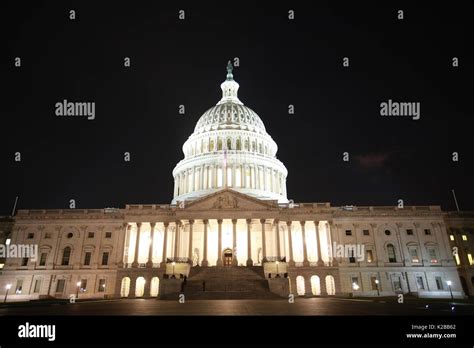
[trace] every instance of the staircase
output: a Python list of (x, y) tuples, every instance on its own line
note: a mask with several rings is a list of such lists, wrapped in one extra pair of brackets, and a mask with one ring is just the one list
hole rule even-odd
[[(280, 297), (270, 292), (268, 282), (264, 276), (263, 267), (254, 266), (254, 267), (233, 266), (231, 267), (193, 267), (190, 272), (186, 283), (184, 287), (184, 293), (186, 300), (201, 299), (276, 299)], [(205, 291), (203, 291), (203, 282), (205, 282)]]

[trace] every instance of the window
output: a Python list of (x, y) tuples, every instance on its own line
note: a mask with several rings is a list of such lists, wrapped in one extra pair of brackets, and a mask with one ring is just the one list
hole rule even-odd
[(100, 279), (99, 282), (98, 288), (98, 292), (105, 292), (106, 282), (106, 280), (104, 279)]
[(403, 291), (400, 277), (399, 276), (395, 276), (392, 278), (392, 282), (394, 290), (395, 291)]
[(106, 234), (105, 238), (111, 238), (112, 236), (112, 232), (106, 232)]
[(64, 292), (65, 284), (65, 279), (59, 279), (57, 283), (56, 289), (56, 293), (62, 293)]
[(88, 238), (94, 238), (94, 232), (89, 232), (88, 234)]
[(417, 286), (419, 290), (423, 290), (425, 289), (424, 284), (423, 277), (421, 276), (417, 276), (416, 279)]
[(467, 241), (467, 235), (462, 235), (462, 239), (463, 241)]
[(374, 262), (373, 261), (373, 254), (372, 250), (368, 249), (370, 250), (366, 250), (366, 259), (368, 263)]
[(385, 235), (389, 236), (390, 234), (391, 236), (391, 231), (389, 230), (385, 230)]
[(23, 279), (18, 279), (16, 284), (16, 288), (15, 293), (17, 294), (21, 294), (22, 292)]
[(86, 292), (87, 288), (87, 279), (83, 279), (81, 280), (80, 291), (82, 292)]
[(41, 279), (37, 279), (35, 282), (34, 289), (33, 293), (39, 293), (41, 289), (42, 280)]
[(473, 258), (471, 253), (468, 253), (467, 256), (469, 264), (470, 265), (472, 266), (473, 264)]
[(62, 258), (61, 265), (69, 265), (69, 262), (71, 253), (71, 249), (70, 247), (66, 247), (63, 252), (63, 256)]
[(232, 145), (231, 140), (229, 137), (227, 140), (227, 149), (230, 150), (232, 149)]
[(396, 262), (396, 259), (395, 248), (392, 244), (388, 244), (387, 247), (387, 251), (389, 262), (392, 263)]
[(51, 233), (50, 232), (46, 232), (44, 238), (47, 239), (51, 239)]
[(352, 231), (350, 230), (346, 230), (345, 232), (346, 236), (351, 236), (352, 235)]
[(23, 259), (22, 257), (21, 266), (27, 266), (28, 264), (28, 260), (30, 260), (26, 257), (24, 257)]
[(416, 247), (409, 247), (409, 252), (413, 263), (418, 263), (419, 261), (419, 259), (417, 249)]
[(450, 241), (454, 241), (455, 240), (454, 235), (450, 235), (449, 239), (450, 237)]
[(34, 237), (34, 233), (28, 233), (27, 236), (28, 239), (33, 239)]
[(442, 280), (440, 276), (436, 276), (438, 277), (435, 277), (436, 285), (438, 290), (443, 290), (443, 285)]
[(371, 276), (371, 284), (372, 290), (376, 290), (378, 289), (377, 278), (376, 276)]
[(73, 237), (73, 232), (72, 234), (71, 232), (67, 234), (67, 238), (70, 239)]
[(431, 230), (429, 229), (424, 229), (425, 236), (426, 235), (431, 235)]
[(349, 251), (349, 262), (351, 263), (355, 263), (354, 250), (355, 252), (354, 248), (351, 248), (347, 251)]
[(102, 258), (102, 265), (106, 265), (108, 264), (109, 252), (104, 252)]
[(432, 263), (436, 263), (438, 262), (437, 253), (435, 248), (431, 247), (432, 248), (428, 248), (428, 251), (430, 259)]
[(369, 236), (370, 232), (369, 234), (369, 230), (365, 229), (363, 231), (363, 235), (365, 236)]
[(359, 277), (351, 277), (351, 281), (352, 287), (353, 290), (357, 290), (359, 289), (358, 278)]
[(46, 264), (47, 257), (47, 253), (41, 253), (40, 259), (39, 266), (45, 266)]
[(93, 253), (90, 252), (86, 252), (85, 254), (84, 261), (84, 265), (86, 265), (86, 266), (90, 265), (91, 258), (91, 254)]
[(407, 229), (406, 232), (407, 235), (413, 235), (413, 230), (411, 229)]
[(8, 237), (5, 242), (5, 245), (8, 245), (6, 246), (10, 245), (11, 241), (10, 237), (9, 239)]
[(0, 270), (4, 268), (4, 263), (0, 263)]

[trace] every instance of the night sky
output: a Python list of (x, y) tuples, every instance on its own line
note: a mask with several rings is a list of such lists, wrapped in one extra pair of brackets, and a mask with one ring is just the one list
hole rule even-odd
[[(474, 209), (472, 175), (474, 158), (473, 133), (473, 66), (474, 6), (472, 1), (417, 6), (408, 2), (338, 3), (317, 7), (308, 1), (258, 4), (224, 1), (209, 3), (119, 1), (101, 2), (48, 1), (27, 5), (2, 2), (0, 10), (2, 41), (0, 74), (3, 86), (1, 110), (0, 163), (2, 182), (0, 189), (0, 215), (10, 215), (15, 196), (19, 196), (19, 209), (68, 208), (70, 199), (76, 199), (76, 208), (122, 207), (126, 204), (170, 203), (173, 192), (172, 168), (183, 158), (182, 146), (202, 114), (221, 98), (220, 83), (225, 80), (227, 60), (238, 57), (241, 65), (234, 69), (234, 78), (240, 85), (239, 98), (259, 115), (279, 148), (277, 156), (289, 170), (287, 185), (288, 197), (296, 202), (329, 202), (333, 205), (395, 205), (400, 198), (407, 205), (440, 205), (447, 210), (456, 209), (450, 189), (455, 189), (461, 210)], [(389, 100), (421, 103), (421, 118), (417, 122), (408, 117), (380, 117), (380, 103)], [(96, 120), (79, 117), (57, 117), (54, 104), (63, 100), (96, 102)], [(342, 57), (350, 57), (350, 67), (342, 67)], [(124, 57), (131, 57), (131, 68), (124, 67)], [(295, 10), (295, 20), (288, 20), (288, 10)], [(452, 57), (459, 57), (459, 67), (452, 67)], [(288, 104), (295, 105), (295, 115), (288, 114)], [(124, 152), (131, 152), (131, 162), (124, 162)], [(70, 9), (76, 10), (76, 20), (69, 20)], [(398, 9), (404, 10), (404, 20), (397, 20)], [(21, 68), (14, 67), (15, 57), (21, 57)], [(185, 20), (177, 19), (180, 9), (185, 10)], [(179, 104), (185, 105), (185, 116), (178, 113)], [(350, 154), (350, 162), (342, 161), (345, 150)], [(452, 162), (452, 154), (459, 152), (459, 162)], [(21, 162), (15, 162), (15, 152), (21, 152)]]

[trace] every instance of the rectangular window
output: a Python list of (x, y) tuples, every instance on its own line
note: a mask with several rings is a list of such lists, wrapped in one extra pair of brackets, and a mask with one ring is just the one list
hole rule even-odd
[(429, 229), (424, 229), (425, 236), (426, 235), (431, 235), (431, 230)]
[(91, 252), (86, 252), (85, 255), (84, 261), (84, 265), (88, 266), (89, 264), (90, 266), (91, 256)]
[(56, 292), (57, 293), (62, 293), (64, 292), (65, 284), (65, 279), (60, 279), (57, 281)]
[(435, 276), (436, 285), (438, 290), (443, 290), (443, 285), (441, 277), (437, 276), (436, 278)]
[(4, 263), (0, 263), (0, 270), (4, 268)]
[(44, 236), (45, 239), (51, 239), (51, 233), (47, 232), (46, 232)]
[(352, 231), (350, 230), (346, 230), (345, 232), (346, 236), (351, 236), (352, 235)]
[(450, 241), (454, 241), (455, 240), (454, 235), (450, 235)]
[(396, 276), (392, 278), (393, 280), (393, 285), (394, 291), (402, 291), (402, 289), (401, 280), (399, 276)]
[(419, 290), (423, 290), (425, 289), (424, 284), (423, 277), (421, 276), (417, 276), (416, 278), (417, 286)]
[(94, 238), (94, 232), (88, 232), (88, 238)]
[(413, 263), (418, 263), (419, 261), (418, 253), (416, 248), (414, 247), (410, 247), (409, 250), (411, 258)]
[(366, 250), (366, 258), (368, 263), (374, 262), (373, 261), (373, 251), (369, 249), (370, 250)]
[(99, 281), (98, 292), (105, 292), (106, 280), (104, 279), (100, 279)]
[(22, 292), (23, 279), (18, 279), (16, 284), (16, 288), (15, 293), (17, 294), (21, 294)]
[(371, 276), (371, 284), (372, 290), (376, 290), (378, 289), (377, 278), (376, 276)]
[(430, 259), (432, 263), (436, 263), (438, 262), (436, 250), (433, 248), (429, 248), (428, 250)]
[(33, 239), (34, 237), (34, 233), (28, 233), (27, 238), (29, 239)]
[(24, 257), (23, 259), (22, 257), (21, 266), (27, 266), (28, 264), (28, 260), (30, 260), (26, 257)]
[(460, 261), (459, 254), (457, 253), (453, 256), (455, 256), (456, 264), (459, 265), (460, 265)]
[(356, 261), (354, 255), (355, 253), (354, 248), (352, 248), (348, 250), (349, 252), (349, 262), (351, 263), (355, 263)]
[(365, 229), (363, 231), (363, 235), (365, 236), (369, 236), (370, 232), (369, 234), (369, 230)]
[(35, 282), (34, 289), (34, 293), (39, 293), (41, 289), (42, 280), (41, 279), (37, 279)]
[(106, 265), (108, 264), (109, 252), (104, 252), (103, 254), (102, 261), (102, 265)]
[(112, 232), (106, 232), (106, 234), (105, 238), (111, 238), (112, 236)]
[(39, 266), (45, 266), (46, 264), (47, 257), (47, 253), (41, 253), (40, 259)]
[(413, 235), (413, 230), (411, 229), (407, 229), (406, 232), (407, 235)]
[(462, 239), (463, 241), (467, 241), (467, 235), (462, 235)]
[(359, 289), (358, 278), (359, 277), (352, 277), (351, 280), (351, 285), (353, 290), (357, 290)]
[(472, 267), (473, 263), (473, 258), (471, 253), (469, 253), (467, 254), (469, 265), (471, 265)]
[(83, 279), (81, 280), (80, 291), (82, 292), (86, 292), (87, 288), (87, 279)]

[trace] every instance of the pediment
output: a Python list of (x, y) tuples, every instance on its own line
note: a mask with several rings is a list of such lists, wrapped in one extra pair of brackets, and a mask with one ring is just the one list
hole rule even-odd
[(273, 201), (267, 201), (261, 200), (228, 188), (187, 203), (186, 201), (184, 209), (193, 210), (253, 210), (272, 209), (278, 208), (278, 204)]

